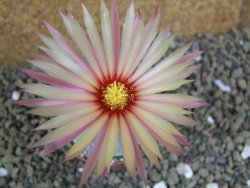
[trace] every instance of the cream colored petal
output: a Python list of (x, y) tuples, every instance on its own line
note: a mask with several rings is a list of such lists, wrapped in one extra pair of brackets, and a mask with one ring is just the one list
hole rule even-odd
[(69, 160), (77, 156), (86, 149), (87, 145), (88, 146), (98, 133), (107, 121), (107, 116), (105, 115), (103, 115), (89, 128), (83, 133), (77, 141), (70, 149), (66, 155), (65, 159), (68, 160)]
[(111, 120), (108, 132), (107, 149), (105, 152), (106, 154), (106, 162), (107, 172), (109, 172), (111, 163), (112, 161), (113, 156), (116, 154), (117, 150), (118, 135), (119, 131), (119, 127), (118, 120), (116, 116), (114, 116)]
[[(150, 151), (143, 141), (138, 137), (138, 141), (140, 146), (144, 153), (150, 161), (150, 162), (156, 166), (158, 168), (160, 168), (159, 160), (158, 159), (157, 155), (156, 155)], [(162, 155), (161, 158), (162, 160)]]
[(141, 123), (135, 116), (128, 112), (127, 117), (132, 129), (134, 129), (136, 134), (140, 139), (146, 146), (149, 150), (157, 156), (161, 158), (162, 157), (157, 143), (156, 142)]
[(47, 121), (35, 129), (36, 130), (43, 130), (56, 128), (61, 126), (67, 123), (69, 123), (75, 119), (80, 117), (81, 116), (85, 116), (97, 110), (99, 108), (95, 105), (79, 105), (76, 109), (69, 112), (64, 113), (53, 118)]
[[(140, 47), (143, 37), (144, 28), (144, 24), (142, 20), (140, 23), (140, 24), (135, 32), (134, 32), (130, 48), (129, 53), (126, 58), (126, 61), (122, 63), (119, 70), (118, 75), (126, 75), (128, 70), (130, 66), (133, 62), (135, 55), (136, 57), (137, 52)], [(126, 68), (126, 72), (125, 70)]]
[(185, 54), (190, 47), (190, 44), (187, 45), (177, 50), (171, 54), (166, 58), (164, 59), (156, 66), (149, 71), (140, 78), (141, 82), (145, 82), (147, 80), (151, 79), (156, 76), (161, 72), (166, 70), (167, 68), (171, 66)]
[[(156, 43), (155, 46), (152, 46), (146, 56), (142, 61), (138, 68), (131, 79), (136, 80), (142, 75), (157, 62), (158, 62), (161, 57), (163, 57), (170, 45), (174, 38), (174, 36), (168, 37), (166, 36), (165, 31), (163, 36), (163, 34), (158, 36), (158, 37), (154, 43)], [(158, 40), (161, 40), (159, 43)], [(164, 37), (166, 38), (163, 38)], [(157, 44), (158, 43), (160, 44)]]
[(178, 155), (180, 154), (180, 147), (175, 138), (173, 135), (178, 135), (182, 137), (183, 137), (179, 131), (174, 128), (169, 122), (159, 117), (158, 116), (144, 110), (136, 108), (134, 111), (134, 112), (139, 119), (140, 117), (140, 120), (146, 127), (151, 133), (154, 137), (156, 139), (161, 143), (169, 150), (174, 153)]
[[(54, 142), (67, 136), (71, 134), (84, 127), (95, 120), (100, 114), (100, 112), (94, 112), (86, 116), (82, 117), (77, 119), (58, 128), (49, 133), (36, 142), (33, 146), (34, 147), (35, 147), (48, 144)], [(94, 123), (93, 125), (95, 125)]]
[(135, 177), (136, 173), (135, 172), (135, 155), (133, 143), (131, 139), (131, 137), (127, 126), (126, 121), (123, 117), (121, 117), (119, 123), (120, 133), (122, 145), (123, 155), (125, 165), (128, 170), (129, 174), (130, 172), (131, 177)]
[(40, 39), (46, 44), (46, 46), (52, 49), (61, 50), (60, 48), (54, 39), (48, 37), (42, 34), (39, 34)]
[(107, 147), (108, 135), (108, 131), (107, 134), (105, 136), (103, 143), (101, 147), (100, 152), (101, 157), (98, 158), (98, 160), (96, 170), (97, 177), (100, 177), (103, 173), (105, 171), (105, 167), (107, 171), (106, 162), (106, 155)]
[(75, 100), (87, 101), (91, 101), (95, 100), (95, 98), (92, 94), (74, 91), (74, 90), (53, 86), (42, 84), (24, 84), (20, 86), (26, 90), (26, 92), (34, 94), (45, 98), (56, 99)]
[(64, 22), (66, 28), (69, 34), (73, 40), (80, 50), (81, 52), (88, 62), (93, 70), (95, 71), (96, 75), (100, 77), (101, 73), (94, 55), (92, 45), (91, 45), (87, 36), (85, 32), (72, 15), (68, 13), (65, 14), (61, 13), (62, 18)]
[(104, 0), (101, 0), (101, 22), (102, 34), (104, 43), (104, 47), (106, 55), (108, 65), (110, 73), (114, 73), (114, 54), (113, 37), (112, 27), (111, 24), (110, 15), (105, 3)]
[[(69, 104), (63, 105), (50, 106), (44, 107), (36, 108), (29, 111), (27, 112), (36, 115), (47, 117), (50, 117), (60, 115), (69, 112), (79, 109), (79, 107), (84, 107), (85, 105), (85, 103), (79, 103), (77, 104), (73, 104), (67, 105)], [(94, 105), (96, 104), (91, 103)]]
[(135, 109), (135, 113), (142, 117), (144, 121), (149, 123), (152, 127), (152, 129), (156, 128), (160, 130), (162, 130), (158, 132), (162, 132), (163, 135), (167, 133), (172, 134), (182, 135), (169, 121), (158, 116), (151, 112), (144, 109), (143, 109), (136, 107)]
[(93, 87), (90, 86), (84, 81), (71, 72), (63, 68), (58, 65), (48, 62), (33, 60), (29, 60), (29, 62), (33, 65), (37, 67), (49, 75), (67, 82), (72, 83), (77, 86), (82, 87), (91, 91), (93, 90)]
[(138, 93), (138, 95), (146, 95), (159, 93), (165, 91), (170, 91), (175, 90), (182, 86), (183, 85), (184, 85), (193, 81), (194, 80), (175, 80), (177, 81), (173, 81), (166, 84), (158, 84), (154, 86), (140, 90)]
[(139, 97), (139, 100), (154, 101), (159, 102), (174, 103), (176, 104), (186, 102), (196, 102), (203, 101), (203, 99), (201, 98), (196, 97), (183, 94), (167, 94), (163, 93), (165, 94), (160, 94), (144, 95)]
[(135, 16), (135, 11), (134, 0), (132, 0), (130, 6), (127, 11), (123, 27), (122, 35), (121, 44), (120, 64), (123, 63), (121, 64), (123, 65), (119, 65), (118, 70), (125, 65), (129, 51), (131, 47), (132, 40), (134, 28)]
[(143, 109), (151, 111), (157, 113), (164, 113), (177, 115), (180, 114), (188, 114), (192, 113), (176, 105), (172, 104), (156, 102), (142, 101), (136, 101), (136, 106), (137, 106)]
[(127, 63), (124, 70), (125, 74), (129, 74), (133, 72), (138, 65), (139, 63), (145, 55), (150, 46), (155, 38), (157, 34), (157, 29), (159, 25), (160, 19), (160, 15), (159, 13), (152, 23), (148, 23), (145, 28), (142, 39), (141, 40), (141, 44), (139, 45), (139, 49), (138, 47), (135, 52), (137, 52), (130, 57), (132, 57), (131, 62), (129, 60)]
[(71, 71), (79, 77), (83, 79), (83, 80), (87, 82), (91, 85), (95, 84), (96, 83), (96, 79), (85, 70), (81, 67), (72, 59), (68, 56), (67, 55), (67, 54), (63, 52), (65, 51), (53, 49), (49, 49), (41, 47), (39, 48), (51, 56), (55, 61)]
[(89, 37), (94, 50), (95, 55), (103, 71), (103, 72), (107, 74), (107, 68), (106, 59), (102, 43), (96, 27), (93, 19), (88, 11), (84, 5), (82, 3), (82, 7), (84, 16), (84, 20), (87, 31)]
[(158, 84), (164, 85), (170, 82), (176, 77), (178, 77), (181, 72), (186, 70), (188, 66), (190, 66), (193, 62), (191, 61), (186, 63), (180, 64), (179, 64), (172, 66), (167, 69), (160, 72), (160, 73), (153, 77), (151, 79), (144, 82), (142, 82), (142, 79), (135, 82), (136, 86), (137, 84), (139, 88), (146, 88), (152, 86), (154, 86)]

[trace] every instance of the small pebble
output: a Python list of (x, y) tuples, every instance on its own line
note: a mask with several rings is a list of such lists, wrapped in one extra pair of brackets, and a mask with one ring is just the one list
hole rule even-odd
[(227, 159), (226, 158), (221, 156), (220, 158), (219, 156), (216, 160), (217, 163), (221, 165), (226, 165), (227, 163)]
[(218, 184), (216, 183), (210, 183), (206, 185), (206, 188), (219, 188)]
[(235, 69), (232, 74), (233, 79), (234, 78), (238, 78), (242, 76), (243, 72), (243, 71), (241, 67), (240, 67), (236, 69)]
[(20, 99), (20, 92), (18, 91), (13, 91), (12, 96), (12, 100), (16, 100), (15, 101)]
[(250, 187), (250, 180), (249, 178), (246, 182), (247, 187)]
[(245, 145), (241, 154), (241, 157), (244, 159), (246, 159), (250, 157), (250, 145), (246, 145), (246, 147)]
[(250, 42), (245, 42), (243, 45), (244, 50), (245, 52), (249, 52), (250, 48)]
[(186, 179), (191, 179), (189, 178), (193, 177), (193, 171), (189, 165), (184, 163), (179, 163), (177, 166), (177, 171), (179, 175), (184, 175)]
[(84, 168), (78, 168), (78, 172), (83, 172)]
[(218, 80), (214, 80), (215, 85), (217, 85), (221, 90), (225, 92), (230, 93), (232, 89), (231, 88), (229, 85), (225, 85), (221, 80), (217, 79)]
[(238, 79), (238, 84), (241, 89), (246, 89), (247, 85), (246, 81), (244, 79), (240, 79), (239, 81)]
[(212, 116), (208, 116), (207, 118), (207, 122), (211, 124), (214, 124), (214, 118)]
[(164, 181), (161, 181), (157, 183), (152, 187), (155, 188), (167, 188), (167, 186)]
[(209, 173), (207, 169), (203, 168), (199, 170), (199, 174), (203, 177), (207, 177)]
[(202, 60), (202, 56), (201, 55), (196, 57), (195, 56), (195, 61), (198, 62)]
[(8, 175), (8, 172), (5, 168), (1, 167), (0, 168), (0, 177), (4, 177)]

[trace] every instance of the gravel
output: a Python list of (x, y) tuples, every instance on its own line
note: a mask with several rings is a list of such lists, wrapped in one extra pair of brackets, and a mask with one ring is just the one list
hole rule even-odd
[[(201, 57), (196, 59), (197, 62), (204, 62), (202, 70), (192, 77), (197, 81), (181, 88), (178, 92), (187, 93), (204, 98), (211, 105), (206, 108), (196, 109), (193, 118), (201, 122), (201, 125), (191, 128), (178, 126), (182, 133), (186, 135), (191, 147), (183, 147), (183, 157), (178, 157), (161, 148), (164, 159), (161, 163), (161, 169), (157, 169), (149, 163), (146, 158), (144, 162), (147, 166), (149, 187), (160, 187), (181, 188), (204, 187), (216, 184), (221, 188), (238, 188), (249, 187), (250, 175), (250, 160), (244, 152), (249, 151), (250, 137), (250, 92), (249, 88), (250, 82), (250, 30), (235, 30), (219, 36), (213, 36), (209, 34), (198, 35), (192, 38), (177, 38), (171, 49), (175, 49), (194, 40), (191, 52), (200, 49), (206, 51)], [(34, 142), (46, 133), (32, 131), (36, 126), (47, 119), (26, 114), (27, 108), (15, 105), (11, 101), (19, 98), (27, 99), (28, 95), (23, 93), (15, 84), (34, 81), (20, 72), (17, 67), (0, 67), (0, 167), (5, 177), (0, 177), (0, 187), (7, 188), (76, 188), (82, 174), (77, 170), (83, 168), (84, 164), (76, 159), (64, 163), (64, 155), (67, 147), (57, 151), (47, 157), (42, 158), (37, 156), (38, 149), (30, 150), (26, 148), (29, 142)], [(142, 182), (140, 178), (134, 183), (124, 168), (111, 170), (110, 176), (98, 180), (95, 175), (91, 176), (86, 185), (87, 188), (109, 187), (138, 188), (142, 187)], [(182, 163), (189, 165), (193, 172), (192, 178), (188, 179), (177, 172), (177, 166)]]

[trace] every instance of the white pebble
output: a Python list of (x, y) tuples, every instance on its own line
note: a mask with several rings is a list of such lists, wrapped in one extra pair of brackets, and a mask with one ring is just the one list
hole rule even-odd
[(217, 79), (218, 80), (214, 80), (215, 85), (217, 85), (221, 90), (225, 92), (230, 93), (232, 89), (231, 88), (230, 86), (224, 84), (221, 80)]
[(84, 169), (82, 168), (78, 168), (79, 173), (80, 172), (83, 172)]
[(213, 124), (214, 124), (214, 120), (212, 116), (208, 116), (207, 119), (208, 123)]
[(12, 96), (12, 100), (16, 100), (15, 101), (20, 99), (20, 92), (18, 91), (13, 91)]
[(245, 145), (241, 154), (241, 157), (244, 159), (246, 159), (250, 157), (250, 145)]
[(196, 57), (195, 56), (195, 61), (198, 62), (202, 60), (202, 56), (201, 55)]
[(186, 179), (190, 179), (193, 175), (193, 171), (189, 165), (184, 163), (179, 163), (177, 166), (177, 170), (178, 174), (183, 175), (184, 175)]
[(218, 184), (216, 183), (208, 183), (206, 186), (206, 188), (219, 188)]
[(0, 177), (4, 177), (8, 175), (8, 173), (6, 169), (2, 167), (0, 167)]
[(247, 187), (250, 187), (250, 180), (249, 178), (246, 182)]
[(161, 181), (157, 183), (152, 187), (155, 188), (167, 188), (167, 186), (164, 181)]

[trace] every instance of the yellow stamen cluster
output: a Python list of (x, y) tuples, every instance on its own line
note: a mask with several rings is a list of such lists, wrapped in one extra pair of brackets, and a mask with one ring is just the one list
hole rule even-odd
[(122, 83), (114, 81), (111, 85), (110, 83), (105, 89), (104, 87), (103, 96), (103, 100), (107, 107), (108, 107), (112, 110), (122, 110), (127, 104), (129, 100), (130, 96), (127, 88)]

